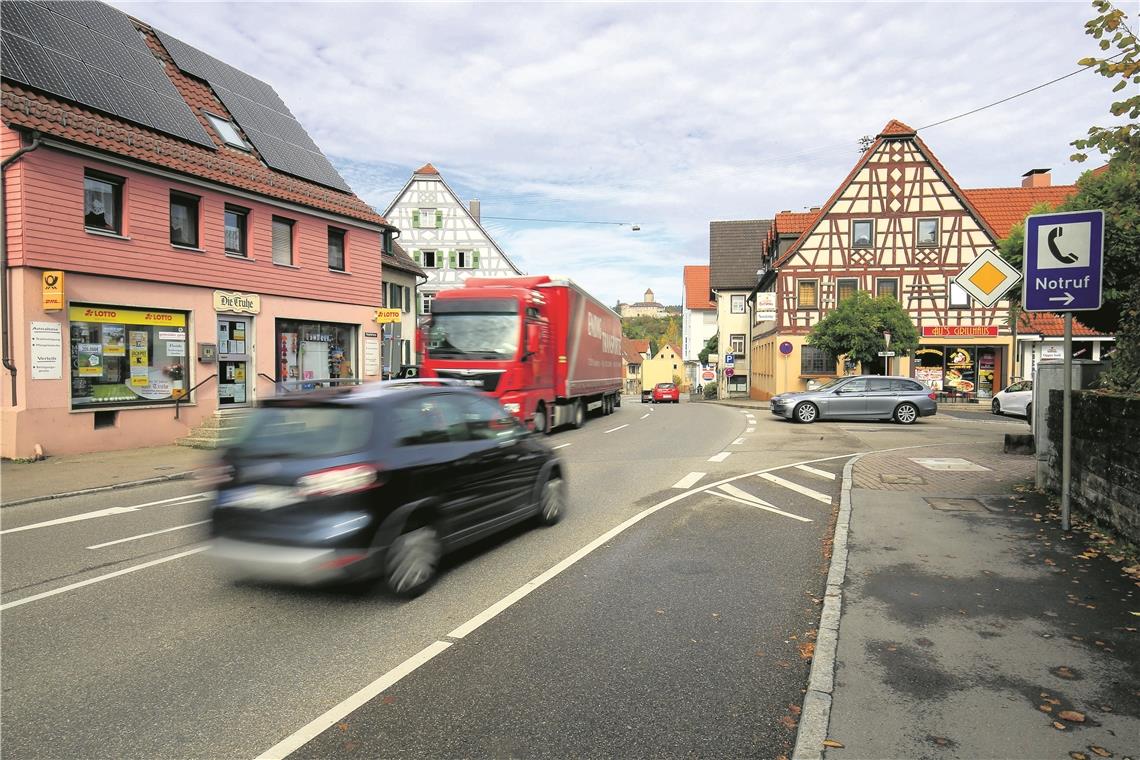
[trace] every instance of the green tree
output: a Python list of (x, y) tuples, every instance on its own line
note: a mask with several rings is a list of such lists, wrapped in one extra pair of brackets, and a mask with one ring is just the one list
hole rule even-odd
[(659, 317), (642, 316), (622, 319), (623, 336), (627, 338), (640, 340), (649, 339), (652, 353), (655, 354), (662, 344), (670, 340), (671, 335), (673, 342), (680, 344), (681, 319), (679, 315), (666, 317)]
[(886, 350), (884, 331), (891, 332), (891, 349), (900, 355), (914, 350), (919, 344), (919, 333), (897, 299), (887, 296), (872, 298), (868, 293), (860, 291), (842, 300), (832, 311), (813, 327), (807, 338), (807, 343), (836, 357), (846, 356), (848, 360), (861, 363), (865, 369), (878, 360), (878, 352)]
[(698, 357), (702, 365), (707, 365), (710, 353), (718, 353), (718, 346), (719, 336), (715, 333), (706, 343), (703, 349), (698, 353)]
[(1117, 81), (1112, 92), (1120, 92), (1132, 84), (1130, 97), (1112, 103), (1109, 110), (1114, 117), (1127, 116), (1127, 122), (1115, 127), (1092, 126), (1088, 131), (1088, 137), (1074, 141), (1072, 145), (1078, 149), (1071, 159), (1080, 162), (1088, 158), (1087, 150), (1094, 149), (1107, 156), (1120, 158), (1126, 161), (1140, 159), (1140, 92), (1136, 85), (1140, 85), (1140, 44), (1127, 22), (1128, 16), (1108, 0), (1093, 0), (1092, 5), (1098, 15), (1085, 24), (1086, 33), (1099, 41), (1100, 50), (1106, 52), (1114, 48), (1119, 52), (1102, 58), (1087, 57), (1080, 60), (1079, 65), (1094, 66), (1102, 76)]

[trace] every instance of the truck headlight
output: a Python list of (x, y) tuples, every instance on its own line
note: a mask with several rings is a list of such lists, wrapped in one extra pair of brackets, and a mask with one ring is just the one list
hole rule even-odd
[(509, 403), (504, 403), (503, 406), (510, 413), (515, 415), (519, 414), (522, 406), (518, 403), (511, 402)]

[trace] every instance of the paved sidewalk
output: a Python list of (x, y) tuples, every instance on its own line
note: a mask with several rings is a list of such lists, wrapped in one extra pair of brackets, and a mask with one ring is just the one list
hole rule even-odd
[(971, 446), (940, 446), (866, 455), (854, 465), (837, 649), (834, 653), (834, 685), (829, 677), (831, 659), (817, 648), (809, 700), (805, 702), (804, 721), (830, 704), (826, 749), (820, 746), (822, 732), (797, 747), (797, 757), (856, 758), (1135, 758), (1140, 750), (1140, 583), (1121, 570), (1129, 563), (1110, 560), (1117, 548), (1099, 543), (1096, 533), (1063, 533), (1044, 496), (1029, 490), (1034, 459), (1004, 454), (995, 443)]
[(50, 457), (40, 462), (18, 462), (7, 460), (0, 463), (0, 498), (5, 506), (68, 494), (183, 478), (213, 460), (214, 452), (173, 445), (136, 449)]

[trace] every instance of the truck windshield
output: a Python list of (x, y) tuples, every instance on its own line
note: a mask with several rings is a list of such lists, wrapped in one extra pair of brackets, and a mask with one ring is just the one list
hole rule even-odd
[(428, 354), (434, 358), (500, 359), (513, 358), (517, 353), (520, 341), (521, 319), (517, 313), (505, 313), (483, 312), (473, 313), (433, 311), (429, 335)]

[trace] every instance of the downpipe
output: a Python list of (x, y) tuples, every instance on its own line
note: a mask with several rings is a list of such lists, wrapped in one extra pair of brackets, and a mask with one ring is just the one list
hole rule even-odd
[(32, 132), (32, 142), (20, 147), (0, 163), (0, 292), (3, 298), (3, 303), (0, 307), (0, 343), (2, 343), (2, 363), (4, 368), (9, 371), (11, 379), (11, 401), (13, 408), (17, 402), (17, 368), (12, 359), (10, 330), (11, 316), (8, 257), (7, 250), (6, 197), (6, 182), (4, 174), (8, 166), (26, 154), (40, 147), (41, 141), (39, 132)]

